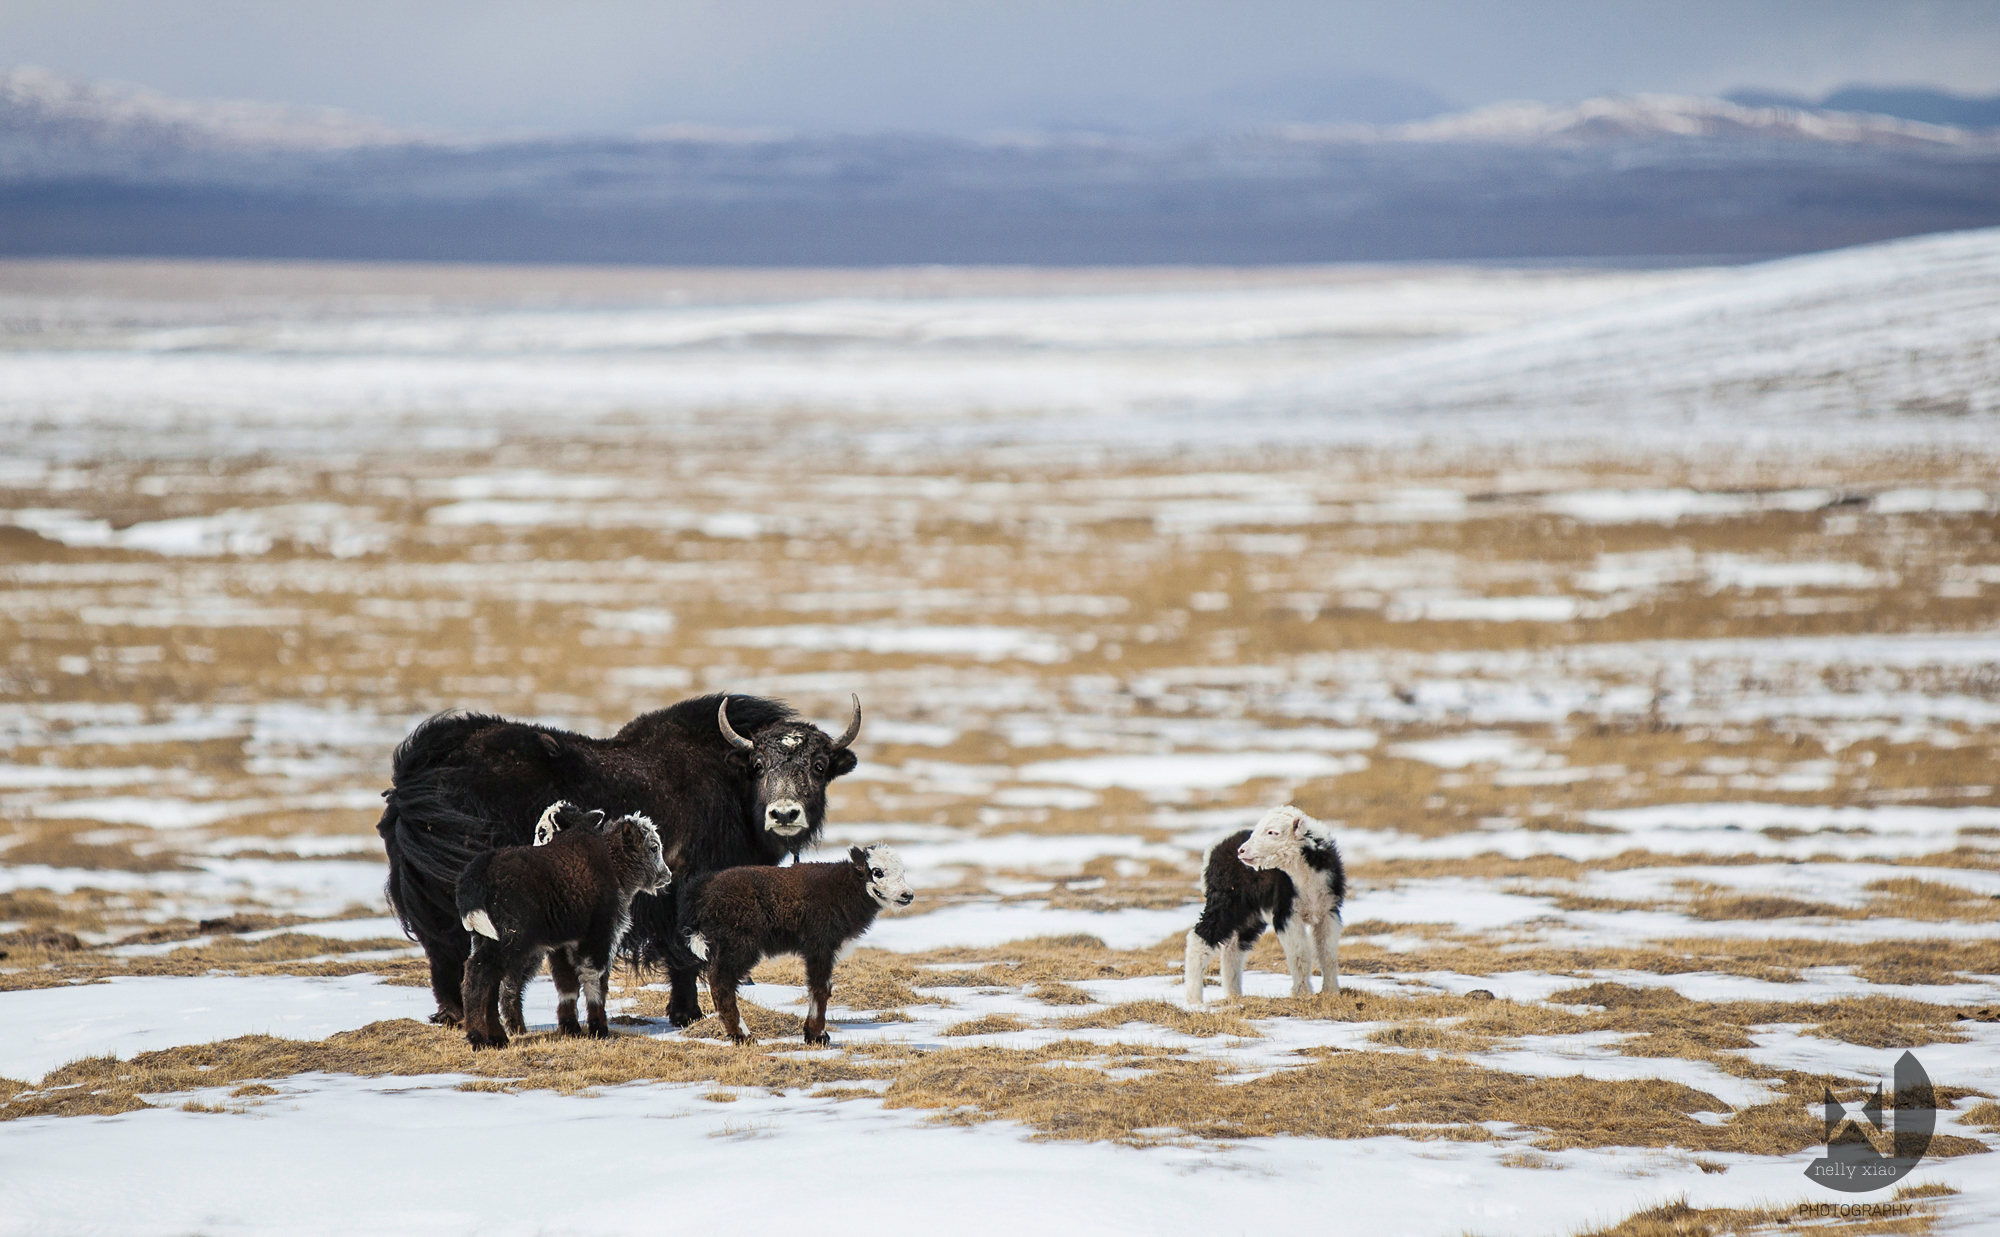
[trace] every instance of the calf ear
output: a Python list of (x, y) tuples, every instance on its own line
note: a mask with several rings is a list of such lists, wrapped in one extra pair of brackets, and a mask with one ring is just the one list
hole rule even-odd
[(826, 780), (830, 780), (854, 771), (858, 764), (858, 756), (850, 749), (841, 749), (832, 753)]
[(851, 847), (849, 858), (851, 863), (865, 873), (869, 870), (869, 863), (867, 853), (859, 847)]
[(603, 810), (592, 809), (588, 812), (583, 822), (584, 826), (593, 828), (599, 825), (604, 821), (606, 814)]

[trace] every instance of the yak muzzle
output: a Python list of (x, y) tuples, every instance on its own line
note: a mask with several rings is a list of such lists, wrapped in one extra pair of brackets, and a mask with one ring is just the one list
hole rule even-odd
[(806, 831), (810, 826), (803, 806), (795, 800), (780, 800), (767, 805), (765, 813), (765, 826), (769, 831), (788, 837), (795, 836)]

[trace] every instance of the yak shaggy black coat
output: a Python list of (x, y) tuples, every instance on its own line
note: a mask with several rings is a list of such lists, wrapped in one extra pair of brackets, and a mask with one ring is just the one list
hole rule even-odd
[[(636, 812), (652, 818), (666, 851), (677, 854), (675, 880), (740, 865), (769, 865), (816, 843), (823, 823), (826, 784), (856, 767), (855, 754), (774, 699), (727, 696), (728, 717), (740, 740), (725, 737), (716, 719), (726, 697), (710, 694), (643, 715), (606, 740), (486, 715), (446, 712), (421, 723), (396, 750), (384, 814), (378, 825), (389, 863), (387, 898), (407, 932), (425, 948), (438, 1009), (432, 1020), (452, 1025), (463, 1018), (461, 982), (470, 946), (456, 909), (456, 882), (476, 856), (500, 847), (528, 844), (542, 812), (556, 799), (591, 805), (617, 817)], [(701, 1017), (696, 981), (698, 963), (678, 943), (673, 891), (636, 897), (623, 951), (638, 966), (666, 964), (673, 984), (668, 1016), (679, 1026)], [(801, 803), (804, 818), (777, 831), (765, 818), (767, 801)], [(846, 742), (859, 731), (858, 705)]]
[(473, 946), (464, 971), (465, 1029), (473, 1047), (506, 1047), (501, 1007), (504, 992), (514, 1005), (509, 1020), (519, 1032), (519, 993), (547, 957), (559, 993), (559, 1028), (564, 1035), (582, 1035), (576, 1009), (579, 993), (585, 1002), (590, 1036), (601, 1038), (610, 1034), (604, 1003), (615, 948), (629, 925), (629, 906), (637, 893), (662, 888), (669, 877), (668, 861), (651, 822), (638, 815), (599, 825), (593, 822), (563, 830), (545, 845), (504, 848), (475, 857), (458, 882), (456, 904)]
[[(765, 957), (795, 954), (803, 959), (812, 1007), (804, 1025), (804, 1041), (810, 1045), (830, 1043), (825, 1027), (834, 963), (841, 947), (869, 930), (883, 905), (871, 892), (870, 851), (852, 847), (847, 861), (799, 864), (786, 868), (736, 868), (700, 878), (683, 892), (683, 930), (700, 935), (708, 961), (710, 990), (718, 1017), (735, 1043), (749, 1042), (740, 1020), (737, 990), (744, 977)], [(907, 904), (910, 898), (906, 887), (898, 901)], [(898, 862), (894, 879), (902, 879)]]

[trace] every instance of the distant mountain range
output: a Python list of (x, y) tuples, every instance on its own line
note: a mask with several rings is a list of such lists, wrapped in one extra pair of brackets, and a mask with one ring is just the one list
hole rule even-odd
[(1782, 92), (1743, 90), (1729, 93), (1728, 100), (1750, 107), (1770, 107), (1875, 114), (1939, 125), (1978, 129), (2000, 127), (2000, 95), (1985, 98), (1967, 97), (1927, 88), (1847, 86), (1828, 93), (1817, 100)]
[(1594, 99), (1572, 106), (1509, 104), (1405, 123), (1298, 126), (1173, 141), (1037, 134), (978, 140), (908, 134), (869, 135), (667, 129), (632, 135), (469, 135), (413, 131), (343, 115), (251, 103), (203, 104), (21, 69), (0, 77), (0, 253), (780, 265), (927, 263), (1242, 263), (1406, 259), (1666, 259), (1801, 252), (1908, 234), (2000, 223), (2000, 133), (1871, 112), (1668, 95)]

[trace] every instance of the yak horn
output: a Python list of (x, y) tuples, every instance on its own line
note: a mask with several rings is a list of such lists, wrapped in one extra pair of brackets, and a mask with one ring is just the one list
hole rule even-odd
[(858, 695), (853, 695), (853, 715), (850, 723), (846, 730), (832, 745), (834, 750), (845, 749), (857, 737), (861, 727), (862, 718), (861, 709), (858, 699)]
[(727, 717), (727, 705), (728, 699), (725, 695), (718, 708), (718, 725), (723, 736), (736, 748), (749, 749), (754, 747), (753, 742), (740, 736), (732, 727)]

